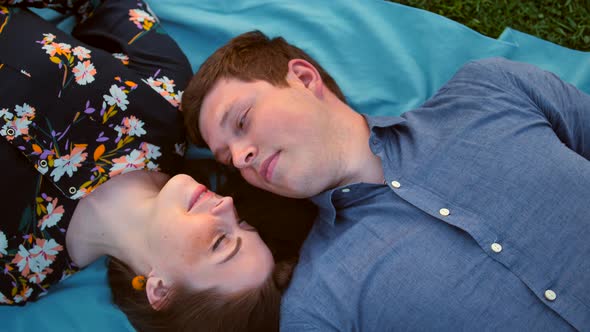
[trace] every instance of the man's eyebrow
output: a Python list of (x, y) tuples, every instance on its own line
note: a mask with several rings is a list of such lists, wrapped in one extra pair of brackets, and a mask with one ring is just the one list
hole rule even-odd
[(235, 248), (229, 253), (227, 257), (217, 264), (221, 264), (225, 263), (233, 258), (239, 251), (241, 247), (241, 237), (237, 237), (236, 244)]

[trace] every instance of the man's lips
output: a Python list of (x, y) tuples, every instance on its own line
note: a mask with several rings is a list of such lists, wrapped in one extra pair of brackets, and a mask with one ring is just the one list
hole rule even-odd
[(266, 181), (270, 181), (272, 177), (273, 172), (279, 157), (280, 151), (275, 153), (266, 159), (262, 164), (260, 170), (260, 174)]

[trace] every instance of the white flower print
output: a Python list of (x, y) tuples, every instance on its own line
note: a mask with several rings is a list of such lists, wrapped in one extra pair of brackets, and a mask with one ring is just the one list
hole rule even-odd
[(174, 100), (170, 102), (175, 106), (178, 105), (179, 109), (182, 110), (181, 105), (182, 96), (184, 92), (185, 91), (178, 91), (176, 95), (174, 96)]
[(56, 53), (61, 54), (69, 53), (70, 51), (71, 45), (64, 43), (58, 43), (52, 42), (51, 44), (47, 44), (42, 47), (46, 52), (46, 54), (51, 55), (49, 56), (54, 56)]
[(78, 62), (76, 66), (71, 70), (75, 75), (76, 82), (80, 85), (85, 85), (91, 83), (95, 80), (94, 75), (96, 75), (97, 71), (92, 63), (88, 60), (82, 62)]
[(50, 174), (55, 182), (59, 181), (60, 178), (66, 173), (67, 173), (69, 177), (72, 177), (74, 172), (80, 167), (82, 162), (86, 161), (87, 153), (83, 151), (85, 151), (85, 147), (76, 146), (72, 151), (70, 155), (65, 155), (59, 158), (54, 161), (54, 169)]
[[(29, 126), (31, 123), (31, 121), (25, 118), (16, 118), (15, 120), (7, 122), (0, 131), (0, 135), (4, 136), (8, 136), (7, 139), (11, 140), (22, 135), (28, 135)], [(9, 136), (8, 129), (14, 129), (14, 134)]]
[(144, 152), (146, 156), (146, 158), (154, 160), (159, 158), (162, 154), (160, 151), (160, 147), (146, 142), (143, 142), (140, 147)]
[(43, 41), (47, 42), (48, 43), (52, 43), (56, 37), (54, 34), (48, 33), (44, 33), (43, 36), (44, 36)]
[(84, 188), (79, 188), (76, 193), (70, 197), (70, 199), (75, 200), (79, 199), (85, 196), (89, 193), (88, 189)]
[(4, 118), (6, 120), (10, 120), (12, 119), (14, 115), (6, 108), (2, 108), (4, 109), (0, 109), (0, 117)]
[(144, 11), (140, 9), (132, 9), (130, 10), (129, 11), (130, 18), (129, 20), (137, 24), (139, 22), (143, 23), (145, 21), (155, 22), (155, 19), (151, 15)]
[(59, 244), (53, 239), (46, 240), (44, 239), (37, 239), (36, 245), (29, 252), (36, 257), (39, 270), (34, 272), (39, 272), (48, 267), (52, 264), (56, 256), (59, 252), (63, 250), (63, 246)]
[(7, 299), (5, 295), (4, 294), (0, 292), (0, 303), (9, 304), (11, 304), (11, 301)]
[(77, 56), (80, 61), (85, 59), (89, 59), (90, 57), (91, 50), (88, 49), (82, 46), (78, 46), (72, 49), (72, 53), (76, 56)]
[(112, 53), (113, 57), (119, 60), (125, 65), (127, 65), (129, 62), (129, 58), (126, 54), (120, 53)]
[(43, 273), (37, 273), (29, 275), (28, 279), (30, 283), (40, 284), (44, 279), (45, 281), (46, 275)]
[(151, 171), (159, 171), (159, 165), (154, 163), (151, 161), (149, 161), (147, 165), (147, 169)]
[(186, 144), (184, 143), (176, 143), (175, 146), (175, 153), (181, 156), (184, 156), (185, 154), (186, 148)]
[(162, 93), (166, 91), (161, 87), (162, 83), (162, 82), (155, 80), (151, 77), (150, 77), (146, 80), (147, 79), (142, 79), (142, 81), (148, 85), (153, 89), (159, 93)]
[(103, 95), (105, 101), (111, 106), (116, 104), (121, 110), (125, 111), (129, 102), (127, 99), (127, 95), (116, 85), (113, 84), (110, 89), (109, 91), (111, 95)]
[(166, 75), (161, 78), (157, 80), (162, 83), (162, 88), (167, 91), (170, 92), (174, 92), (174, 88), (175, 86), (174, 81), (169, 79)]
[(26, 301), (30, 296), (33, 290), (32, 288), (27, 288), (23, 295), (19, 294), (15, 296), (14, 297), (14, 301), (15, 303), (19, 303), (23, 301)]
[(40, 272), (39, 265), (36, 258), (21, 244), (19, 246), (19, 250), (12, 262), (12, 263), (16, 263), (19, 270), (24, 277), (28, 276), (30, 272), (37, 273), (35, 272)]
[(134, 136), (139, 137), (145, 134), (146, 134), (146, 132), (143, 128), (144, 122), (138, 119), (134, 116), (130, 116), (123, 119), (123, 125), (127, 127), (129, 136)]
[(1, 230), (0, 232), (0, 257), (7, 254), (6, 247), (7, 249), (8, 244), (6, 236)]
[(22, 106), (16, 105), (15, 110), (17, 116), (20, 117), (25, 117), (30, 119), (30, 118), (34, 117), (35, 113), (35, 108), (30, 106), (26, 103), (25, 102)]
[(53, 227), (61, 220), (63, 215), (65, 211), (61, 205), (57, 206), (58, 200), (56, 197), (53, 201), (48, 203), (46, 209), (47, 207), (47, 213), (38, 223), (38, 227), (39, 225), (41, 230), (45, 230), (45, 228)]
[(145, 165), (145, 158), (144, 154), (138, 150), (133, 150), (130, 154), (117, 158), (113, 159), (113, 165), (110, 170), (109, 174), (111, 177), (120, 174), (122, 174), (141, 169), (143, 169)]

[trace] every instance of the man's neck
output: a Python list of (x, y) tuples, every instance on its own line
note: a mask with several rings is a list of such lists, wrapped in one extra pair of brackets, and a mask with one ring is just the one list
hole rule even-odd
[(343, 149), (347, 165), (346, 174), (342, 182), (338, 185), (343, 185), (360, 182), (380, 184), (384, 182), (384, 177), (381, 159), (373, 153), (370, 147), (370, 129), (366, 120), (362, 114), (355, 112), (350, 117), (349, 123), (351, 124), (349, 128), (351, 138)]

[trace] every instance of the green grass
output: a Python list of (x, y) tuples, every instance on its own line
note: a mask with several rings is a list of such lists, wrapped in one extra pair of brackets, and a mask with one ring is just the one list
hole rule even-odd
[(507, 26), (566, 47), (583, 51), (590, 51), (590, 0), (521, 0), (389, 0), (436, 13), (463, 24), (489, 37), (497, 38)]

